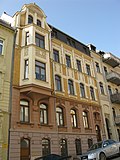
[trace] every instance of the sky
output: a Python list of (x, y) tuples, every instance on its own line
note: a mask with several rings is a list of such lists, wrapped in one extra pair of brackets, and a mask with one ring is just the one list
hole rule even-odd
[(120, 58), (120, 0), (33, 0), (35, 1), (27, 0), (0, 0), (0, 15), (4, 12), (8, 13), (9, 15), (13, 16), (16, 11), (20, 11), (23, 5), (25, 4), (34, 3), (34, 2), (43, 10), (47, 17), (47, 23), (48, 23), (79, 41), (87, 45), (88, 44), (92, 44), (97, 47), (95, 48), (98, 50), (109, 52)]

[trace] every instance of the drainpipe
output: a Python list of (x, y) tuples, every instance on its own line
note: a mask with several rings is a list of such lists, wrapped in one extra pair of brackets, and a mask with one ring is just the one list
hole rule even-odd
[(11, 70), (10, 85), (10, 90), (9, 94), (10, 92), (9, 101), (9, 128), (8, 131), (9, 129), (8, 133), (9, 131), (8, 136), (8, 147), (7, 156), (7, 160), (9, 160), (10, 145), (10, 136), (11, 122), (12, 107), (12, 86), (13, 78), (14, 64), (14, 59), (15, 45), (16, 39), (17, 31), (15, 28), (15, 31), (13, 39), (13, 44), (12, 57), (11, 62), (12, 60), (11, 66)]

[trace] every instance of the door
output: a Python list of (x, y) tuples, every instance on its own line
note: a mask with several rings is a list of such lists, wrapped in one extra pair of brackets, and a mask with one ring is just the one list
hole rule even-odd
[(30, 160), (30, 140), (28, 139), (22, 138), (21, 141), (20, 145), (21, 145), (20, 159), (21, 160)]

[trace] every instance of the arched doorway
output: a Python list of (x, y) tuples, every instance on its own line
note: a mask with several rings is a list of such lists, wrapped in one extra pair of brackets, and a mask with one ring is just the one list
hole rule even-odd
[(30, 160), (30, 140), (25, 138), (22, 138), (20, 144), (20, 160)]
[(101, 137), (100, 128), (98, 125), (95, 126), (97, 139), (98, 142), (101, 141)]
[(105, 119), (106, 123), (106, 127), (109, 140), (110, 139), (111, 139), (110, 126), (109, 120), (106, 118)]

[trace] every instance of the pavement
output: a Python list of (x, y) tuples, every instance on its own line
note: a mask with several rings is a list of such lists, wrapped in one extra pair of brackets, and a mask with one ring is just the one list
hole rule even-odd
[(117, 158), (112, 158), (109, 160), (120, 160), (120, 157), (115, 157)]

